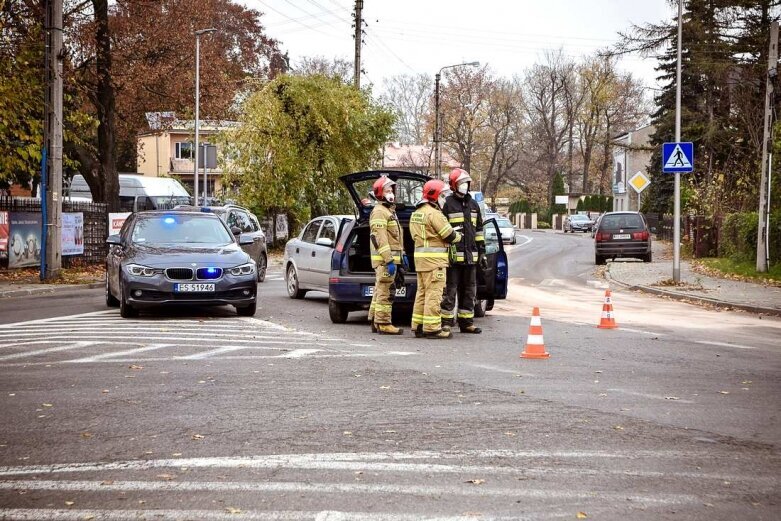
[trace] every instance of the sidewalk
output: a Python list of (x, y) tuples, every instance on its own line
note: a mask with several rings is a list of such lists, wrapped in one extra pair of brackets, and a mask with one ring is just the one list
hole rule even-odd
[(689, 260), (680, 260), (680, 285), (674, 285), (672, 279), (673, 262), (671, 245), (657, 241), (653, 245), (654, 260), (650, 263), (645, 263), (631, 259), (621, 259), (614, 261), (609, 261), (605, 273), (607, 279), (627, 288), (677, 299), (730, 309), (739, 309), (755, 313), (781, 316), (781, 287), (768, 286), (760, 284), (712, 277), (695, 272)]

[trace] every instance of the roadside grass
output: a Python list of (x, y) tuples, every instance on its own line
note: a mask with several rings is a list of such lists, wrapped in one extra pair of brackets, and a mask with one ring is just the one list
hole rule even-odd
[(701, 271), (706, 274), (718, 277), (736, 280), (740, 280), (777, 286), (781, 286), (781, 262), (771, 266), (767, 273), (760, 273), (756, 271), (755, 262), (737, 261), (727, 258), (700, 258), (693, 262), (696, 271)]
[(62, 268), (58, 278), (44, 282), (40, 280), (39, 272), (39, 268), (35, 267), (12, 269), (0, 269), (0, 282), (14, 284), (39, 284), (43, 283), (52, 284), (86, 284), (103, 281), (105, 278), (105, 267), (101, 264), (94, 265), (78, 265), (66, 268)]

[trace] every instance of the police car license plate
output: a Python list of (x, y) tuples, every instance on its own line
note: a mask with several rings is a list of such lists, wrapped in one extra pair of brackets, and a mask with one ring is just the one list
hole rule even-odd
[(180, 293), (199, 292), (215, 292), (215, 284), (211, 283), (178, 283), (174, 285), (174, 292)]
[[(368, 285), (364, 287), (364, 296), (373, 296), (374, 292), (374, 285)], [(404, 286), (395, 290), (395, 297), (406, 297), (406, 286)]]
[(614, 240), (626, 240), (631, 238), (631, 235), (629, 234), (614, 234), (613, 237)]

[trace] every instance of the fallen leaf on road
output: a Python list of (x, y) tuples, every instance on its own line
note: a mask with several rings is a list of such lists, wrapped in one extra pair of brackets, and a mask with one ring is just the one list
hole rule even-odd
[(395, 433), (398, 431), (394, 430), (385, 430), (384, 433)]
[(505, 432), (504, 434), (511, 437), (516, 436), (516, 433), (512, 432)]
[(143, 368), (144, 367), (139, 365), (133, 364), (132, 363), (129, 367), (129, 369), (134, 370), (142, 370)]
[(576, 514), (576, 518), (579, 519), (585, 519), (587, 518), (587, 514), (583, 512), (579, 512)]
[(613, 427), (616, 430), (624, 430), (624, 427), (620, 426), (621, 425), (617, 425)]
[(172, 456), (174, 457), (178, 457), (182, 456), (182, 453), (173, 453)]
[(233, 514), (240, 514), (242, 511), (240, 509), (232, 507), (228, 507), (225, 509), (228, 513)]
[(157, 477), (157, 478), (169, 481), (175, 479), (175, 476), (170, 474), (159, 474), (155, 476)]
[(354, 474), (358, 475), (362, 475), (363, 473), (363, 471), (355, 471)]
[(348, 436), (352, 436), (354, 434), (350, 431), (344, 431), (343, 434), (344, 435)]
[(67, 506), (71, 506), (75, 504), (75, 502), (73, 501), (65, 501), (65, 505)]
[(719, 391), (719, 394), (727, 395), (731, 393), (727, 391)]
[(101, 392), (105, 394), (105, 393), (109, 393), (111, 391), (108, 389), (103, 389)]
[(753, 383), (752, 381), (748, 380), (740, 382), (745, 385)]
[(43, 407), (47, 407), (48, 408), (53, 407), (53, 404), (47, 403), (43, 403), (42, 405)]
[(84, 438), (88, 439), (93, 437), (93, 433), (87, 432), (82, 432), (81, 435)]
[(485, 483), (485, 480), (483, 479), (473, 479), (465, 481), (465, 483), (469, 483), (479, 485)]
[(192, 439), (195, 440), (199, 440), (204, 439), (204, 436), (199, 434), (194, 434), (193, 436), (192, 434)]
[(101, 482), (101, 485), (111, 485), (115, 482), (112, 480), (105, 480)]
[(390, 386), (380, 386), (380, 389), (390, 389)]
[(668, 396), (664, 398), (667, 400), (679, 400), (679, 397), (672, 396)]

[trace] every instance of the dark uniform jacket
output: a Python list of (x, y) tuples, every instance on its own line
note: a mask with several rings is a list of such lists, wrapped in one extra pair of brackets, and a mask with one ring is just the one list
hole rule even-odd
[(485, 253), (485, 244), (483, 232), (483, 221), (479, 206), (468, 193), (462, 197), (452, 194), (447, 197), (443, 210), (445, 216), (450, 224), (454, 228), (461, 226), (462, 239), (455, 244), (455, 258), (450, 261), (455, 264), (477, 264), (479, 255)]

